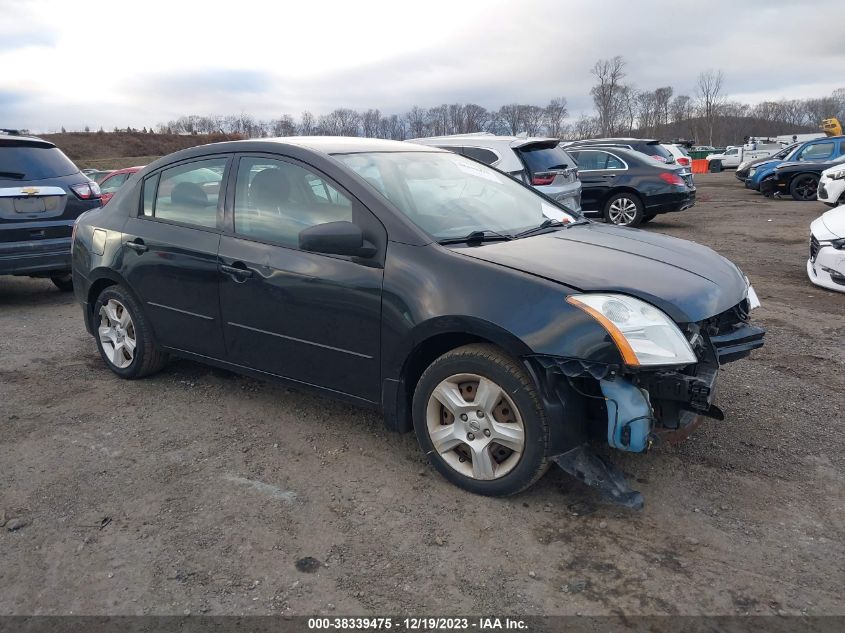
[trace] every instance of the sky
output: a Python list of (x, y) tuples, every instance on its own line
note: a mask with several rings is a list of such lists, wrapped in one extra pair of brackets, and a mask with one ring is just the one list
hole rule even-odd
[(671, 84), (677, 94), (693, 94), (697, 73), (710, 68), (723, 69), (728, 97), (752, 103), (770, 99), (824, 96), (845, 85), (845, 40), (842, 36), (842, 0), (601, 0), (568, 1), (542, 0), (328, 0), (294, 1), (137, 0), (133, 2), (89, 0), (0, 0), (0, 126), (44, 132), (67, 129), (151, 126), (185, 114), (224, 114), (246, 112), (262, 120), (309, 110), (318, 116), (338, 107), (378, 108), (384, 113), (404, 113), (414, 104), (427, 107), (442, 103), (473, 102), (492, 109), (511, 101), (544, 105), (553, 97), (567, 97), (571, 116), (590, 111), (591, 68), (597, 59), (622, 55), (628, 64), (626, 81), (643, 90)]

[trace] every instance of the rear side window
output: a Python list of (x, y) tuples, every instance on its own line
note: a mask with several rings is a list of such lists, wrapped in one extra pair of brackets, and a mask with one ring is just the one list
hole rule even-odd
[(474, 147), (463, 147), (463, 154), (468, 157), (484, 163), (484, 164), (491, 165), (499, 160), (498, 155), (492, 151), (487, 149)]
[(5, 143), (0, 145), (0, 180), (16, 180), (25, 181), (46, 179), (75, 174), (79, 171), (75, 165), (62, 151), (55, 147), (42, 147), (30, 145), (10, 145)]
[(616, 156), (601, 150), (579, 150), (578, 155), (578, 166), (581, 171), (614, 169), (616, 170), (625, 169), (625, 164)]
[(575, 162), (564, 149), (558, 146), (551, 147), (545, 146), (528, 146), (516, 150), (519, 155), (523, 160), (532, 174), (542, 172), (556, 170), (560, 170), (576, 166)]
[(227, 158), (222, 157), (192, 162), (168, 169), (161, 172), (157, 189), (154, 199), (154, 207), (148, 211), (148, 195), (155, 179), (150, 179), (145, 182), (144, 214), (153, 216), (159, 219), (211, 228), (217, 228), (217, 208), (222, 189), (221, 184)]
[(641, 151), (651, 156), (658, 156), (663, 158), (667, 160), (667, 161), (672, 159), (672, 154), (665, 148), (659, 144), (646, 144)]

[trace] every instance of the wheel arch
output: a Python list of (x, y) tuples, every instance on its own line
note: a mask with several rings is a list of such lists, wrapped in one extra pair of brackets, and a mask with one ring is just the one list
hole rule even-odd
[(413, 430), (411, 407), (414, 391), (421, 375), (430, 364), (440, 356), (456, 348), (475, 343), (486, 343), (496, 346), (515, 358), (520, 359), (531, 352), (530, 348), (517, 337), (492, 323), (476, 318), (442, 317), (418, 326), (411, 337), (414, 343), (407, 351), (404, 358), (394, 363), (399, 369), (395, 375), (384, 380), (382, 394), (385, 423), (390, 430), (405, 432)]
[(607, 192), (602, 200), (602, 212), (610, 198), (616, 195), (624, 193), (635, 196), (644, 208), (644, 199), (640, 192), (635, 188), (629, 185), (620, 185), (612, 188)]
[(100, 268), (93, 270), (89, 277), (89, 285), (86, 296), (87, 302), (87, 306), (86, 323), (89, 327), (89, 332), (93, 333), (95, 303), (100, 294), (107, 288), (115, 285), (119, 285), (123, 288), (133, 297), (140, 308), (144, 313), (145, 321), (150, 322), (143, 303), (137, 294), (120, 274), (109, 268)]

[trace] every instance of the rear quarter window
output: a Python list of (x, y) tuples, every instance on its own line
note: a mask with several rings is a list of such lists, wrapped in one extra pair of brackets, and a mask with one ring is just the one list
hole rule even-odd
[(55, 147), (43, 147), (28, 145), (12, 145), (0, 144), (0, 180), (19, 180), (23, 181), (47, 179), (75, 174), (79, 171), (75, 164), (60, 150)]
[(487, 165), (491, 165), (499, 160), (499, 156), (494, 152), (488, 149), (473, 147), (463, 147), (463, 154), (468, 157), (479, 161)]

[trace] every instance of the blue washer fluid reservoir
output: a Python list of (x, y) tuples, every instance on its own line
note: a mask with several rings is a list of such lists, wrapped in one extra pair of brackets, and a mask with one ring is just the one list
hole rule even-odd
[(649, 437), (653, 424), (653, 416), (651, 407), (645, 394), (638, 388), (626, 380), (619, 378), (611, 380), (600, 380), (600, 387), (606, 399), (608, 422), (608, 442), (610, 446), (621, 450), (633, 452), (642, 452), (650, 446)]

